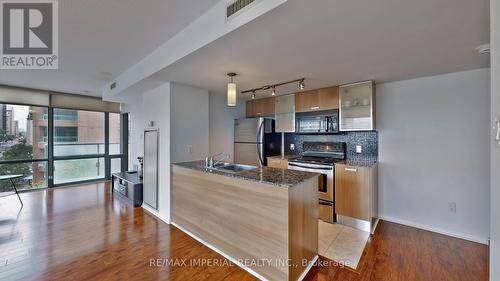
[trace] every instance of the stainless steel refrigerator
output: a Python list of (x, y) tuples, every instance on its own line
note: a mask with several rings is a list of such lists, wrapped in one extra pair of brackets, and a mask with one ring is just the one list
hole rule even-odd
[(235, 120), (234, 131), (234, 163), (258, 166), (267, 166), (267, 157), (281, 154), (281, 135), (275, 132), (275, 124), (273, 119), (260, 117), (258, 118), (253, 118), (239, 119)]

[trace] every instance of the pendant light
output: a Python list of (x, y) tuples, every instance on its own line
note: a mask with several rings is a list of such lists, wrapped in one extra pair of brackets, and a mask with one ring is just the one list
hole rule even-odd
[(237, 92), (236, 85), (233, 81), (233, 77), (237, 75), (236, 73), (229, 73), (226, 75), (230, 77), (230, 83), (227, 84), (227, 106), (231, 106), (232, 107), (236, 106), (237, 98)]

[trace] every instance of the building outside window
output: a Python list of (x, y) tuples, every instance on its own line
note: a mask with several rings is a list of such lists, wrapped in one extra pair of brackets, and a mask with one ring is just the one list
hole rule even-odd
[[(104, 160), (105, 148), (105, 113), (89, 111), (61, 109), (55, 108), (54, 113), (54, 183), (58, 184), (70, 182), (104, 178), (105, 174), (104, 170), (105, 166)], [(77, 157), (75, 158), (66, 158), (68, 157)]]
[[(34, 189), (47, 187), (47, 168), (48, 158), (46, 149), (48, 144), (47, 140), (44, 136), (43, 124), (47, 125), (47, 120), (43, 120), (42, 113), (48, 108), (44, 107), (18, 105), (0, 104), (0, 168), (1, 174), (20, 174), (24, 176), (17, 183), (21, 189)], [(0, 182), (0, 192), (4, 192), (6, 188), (10, 191), (10, 182)]]

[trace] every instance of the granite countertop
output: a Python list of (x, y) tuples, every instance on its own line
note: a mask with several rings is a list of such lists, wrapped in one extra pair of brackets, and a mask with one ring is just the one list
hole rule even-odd
[(249, 170), (235, 173), (226, 172), (218, 170), (205, 168), (204, 165), (204, 161), (193, 161), (189, 162), (175, 163), (172, 165), (208, 173), (220, 175), (267, 184), (269, 184), (281, 187), (290, 188), (307, 180), (314, 177), (316, 177), (320, 174), (301, 171), (267, 167), (257, 168), (253, 170)]

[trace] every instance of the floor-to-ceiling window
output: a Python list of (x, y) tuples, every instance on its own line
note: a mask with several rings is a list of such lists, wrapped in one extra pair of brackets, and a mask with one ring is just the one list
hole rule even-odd
[[(47, 187), (48, 171), (48, 152), (47, 148), (48, 144), (47, 133), (48, 120), (47, 115), (47, 107), (0, 103), (0, 174), (18, 174), (23, 176), (15, 182), (20, 190), (43, 188)], [(11, 182), (4, 181), (0, 183), (0, 192), (11, 190)]]
[[(103, 101), (99, 98), (12, 87), (0, 85), (0, 175), (9, 175), (18, 174), (23, 176), (15, 181), (19, 190), (33, 189), (65, 185), (71, 183), (111, 178), (111, 174), (128, 169), (127, 161), (128, 157), (127, 150), (122, 147), (129, 137), (123, 135), (128, 132), (127, 128), (121, 128), (128, 124), (128, 114), (120, 114), (120, 104)], [(10, 182), (1, 181), (0, 186), (0, 192), (11, 190)]]
[(54, 184), (57, 185), (65, 183), (99, 179), (105, 178), (105, 113), (92, 111), (76, 110), (54, 108), (53, 113), (53, 144), (54, 166)]

